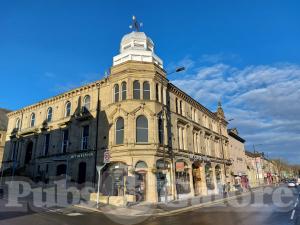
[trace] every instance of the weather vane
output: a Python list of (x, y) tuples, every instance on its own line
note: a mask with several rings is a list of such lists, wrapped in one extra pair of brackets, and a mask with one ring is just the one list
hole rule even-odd
[(134, 31), (139, 32), (141, 27), (143, 26), (143, 23), (140, 23), (137, 21), (135, 16), (132, 16), (132, 24), (128, 27)]

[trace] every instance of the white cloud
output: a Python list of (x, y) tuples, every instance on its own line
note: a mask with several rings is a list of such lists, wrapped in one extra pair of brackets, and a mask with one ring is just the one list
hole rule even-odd
[(268, 151), (274, 156), (279, 156), (282, 151), (287, 151), (286, 158), (291, 152), (290, 159), (294, 162), (300, 159), (300, 155), (295, 153), (299, 150), (300, 142), (300, 65), (292, 64), (260, 65), (253, 65), (242, 68), (237, 68), (231, 65), (219, 62), (217, 59), (217, 63), (207, 66), (198, 66), (196, 61), (189, 64), (193, 66), (185, 74), (182, 78), (171, 81), (196, 99), (201, 103), (212, 110), (215, 110), (217, 102), (220, 97), (223, 101), (223, 105), (227, 118), (235, 118), (229, 126), (237, 126), (241, 135), (247, 139), (248, 146), (254, 143), (260, 143), (265, 144), (263, 151)]

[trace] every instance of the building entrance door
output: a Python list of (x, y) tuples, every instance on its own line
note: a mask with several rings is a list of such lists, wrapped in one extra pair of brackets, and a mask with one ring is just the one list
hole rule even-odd
[(201, 194), (201, 163), (199, 162), (194, 162), (192, 165), (193, 177), (193, 181), (194, 191), (196, 196)]
[(78, 184), (82, 184), (85, 183), (86, 179), (86, 164), (85, 162), (81, 162), (79, 165), (78, 176), (78, 181), (77, 179)]
[(135, 178), (136, 188), (136, 201), (138, 202), (145, 201), (146, 199), (146, 171), (139, 171), (135, 173)]
[(157, 171), (156, 176), (157, 186), (157, 190), (158, 202), (166, 201), (170, 201), (172, 198), (172, 191), (171, 180), (170, 167), (170, 163), (163, 160), (164, 159), (158, 159), (156, 163), (156, 167)]

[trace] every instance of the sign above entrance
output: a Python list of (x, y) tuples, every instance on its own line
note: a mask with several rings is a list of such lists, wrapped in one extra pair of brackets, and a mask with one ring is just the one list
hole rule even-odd
[(184, 162), (176, 162), (176, 172), (184, 172), (184, 168), (185, 170), (184, 166)]
[(108, 150), (107, 150), (104, 152), (103, 163), (106, 164), (110, 163), (110, 154)]
[(79, 153), (73, 154), (68, 157), (71, 159), (75, 159), (84, 158), (93, 157), (94, 155), (94, 153), (92, 152), (88, 152), (86, 153)]
[(191, 161), (200, 161), (209, 162), (212, 160), (206, 156), (195, 155), (193, 154), (189, 154), (189, 157)]

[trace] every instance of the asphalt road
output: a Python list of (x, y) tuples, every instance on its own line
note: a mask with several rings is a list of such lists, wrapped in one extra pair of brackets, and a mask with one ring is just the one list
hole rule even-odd
[(214, 224), (231, 225), (235, 224), (242, 225), (289, 225), (300, 224), (300, 208), (298, 205), (299, 190), (295, 188), (283, 190), (276, 188), (269, 188), (264, 191), (260, 190), (255, 192), (224, 203), (218, 203), (208, 206), (184, 212), (175, 213), (171, 215), (161, 216), (145, 216), (133, 217), (117, 215), (106, 215), (102, 213), (72, 207), (57, 209), (36, 209), (33, 211), (23, 211), (25, 212), (10, 211), (4, 204), (6, 200), (0, 200), (0, 225), (91, 225), (108, 225), (123, 224), (168, 225), (190, 225), (194, 224), (209, 225)]

